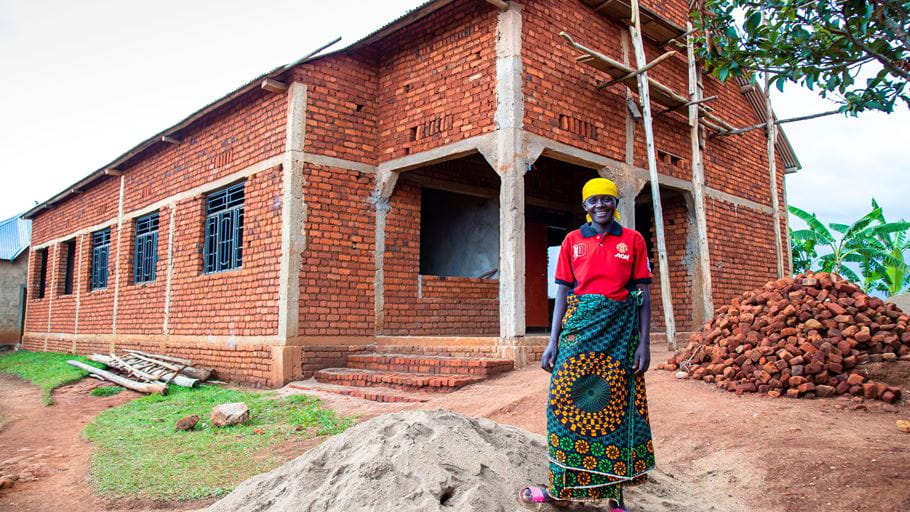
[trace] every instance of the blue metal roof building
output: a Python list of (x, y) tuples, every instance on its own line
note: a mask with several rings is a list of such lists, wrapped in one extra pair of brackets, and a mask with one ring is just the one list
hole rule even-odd
[(24, 219), (21, 215), (18, 215), (0, 222), (0, 260), (13, 261), (24, 251), (29, 247), (31, 238), (31, 220)]

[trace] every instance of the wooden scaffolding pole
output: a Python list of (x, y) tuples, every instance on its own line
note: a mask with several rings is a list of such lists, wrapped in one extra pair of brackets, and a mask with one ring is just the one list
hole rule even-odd
[[(643, 121), (646, 140), (647, 156), (651, 185), (655, 227), (658, 249), (661, 295), (665, 324), (667, 343), (671, 349), (676, 350), (676, 333), (669, 274), (658, 174), (656, 160), (649, 86), (649, 82), (646, 71), (637, 75), (637, 79), (643, 112)], [(630, 28), (637, 67), (641, 69), (647, 67), (641, 32), (641, 25), (639, 4), (638, 0), (632, 0), (632, 24)]]
[(772, 215), (775, 244), (777, 279), (784, 277), (784, 263), (781, 230), (780, 227), (781, 219), (778, 192), (775, 149), (777, 137), (778, 128), (775, 122), (770, 95), (770, 85), (768, 73), (765, 73), (764, 81), (765, 83), (765, 101), (767, 120), (767, 151), (769, 162), (770, 186), (771, 195)]
[(690, 98), (690, 103), (688, 108), (691, 145), (691, 156), (693, 191), (698, 243), (698, 261), (700, 276), (704, 318), (705, 322), (713, 316), (713, 304), (711, 271), (705, 205), (704, 182), (704, 164), (703, 155), (704, 137), (699, 121), (699, 110), (698, 103), (703, 101), (703, 93), (700, 74), (697, 68), (694, 50), (694, 44), (693, 27), (691, 22), (687, 22), (686, 28), (687, 32), (688, 90)]

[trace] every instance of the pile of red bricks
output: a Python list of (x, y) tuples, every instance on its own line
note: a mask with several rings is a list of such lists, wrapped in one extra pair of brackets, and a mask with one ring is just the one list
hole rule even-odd
[(868, 380), (859, 365), (870, 362), (910, 361), (910, 318), (894, 305), (864, 294), (859, 287), (834, 274), (810, 273), (769, 282), (762, 288), (746, 292), (718, 310), (714, 318), (693, 336), (689, 344), (658, 368), (685, 371), (688, 377), (714, 383), (720, 388), (739, 393), (758, 392), (774, 397), (810, 398), (849, 394), (892, 403), (901, 398), (900, 388)]

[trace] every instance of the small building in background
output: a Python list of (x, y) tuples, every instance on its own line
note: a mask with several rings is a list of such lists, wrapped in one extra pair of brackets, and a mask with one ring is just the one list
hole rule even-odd
[(16, 345), (21, 338), (25, 312), (29, 247), (31, 238), (31, 221), (19, 215), (0, 222), (0, 345)]

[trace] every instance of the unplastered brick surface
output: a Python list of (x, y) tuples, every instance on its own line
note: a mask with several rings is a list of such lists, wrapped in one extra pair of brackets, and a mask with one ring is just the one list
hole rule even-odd
[(377, 142), (376, 133), (379, 107), (376, 98), (378, 86), (378, 61), (375, 50), (366, 49), (349, 54), (329, 56), (296, 68), (293, 73), (294, 79), (307, 85), (307, 105), (305, 150), (310, 153), (351, 160), (375, 165), (377, 156)]
[(373, 177), (347, 170), (308, 164), (304, 172), (306, 185), (304, 195), (307, 206), (306, 232), (306, 249), (302, 255), (300, 286), (300, 331), (302, 335), (373, 335), (375, 331), (374, 280), (375, 258), (375, 209), (370, 199), (373, 188)]
[[(92, 289), (91, 277), (92, 243), (91, 233), (85, 235), (80, 253), (81, 265), (81, 276), (79, 318), (78, 332), (95, 334), (112, 332), (116, 258), (116, 246), (118, 238), (118, 232), (116, 222), (110, 227), (110, 238), (111, 242), (108, 260), (109, 268), (107, 283), (105, 288)], [(76, 332), (75, 317), (64, 317), (57, 312), (55, 299), (53, 306), (52, 317), (58, 322), (67, 324), (62, 332)], [(57, 272), (53, 279), (62, 278)]]
[(284, 151), (287, 96), (258, 90), (235, 100), (225, 107), (204, 117), (180, 134), (181, 144), (157, 144), (131, 165), (125, 167), (124, 212), (129, 212), (168, 197), (232, 174)]
[(419, 284), (420, 220), (420, 200), (421, 190), (419, 186), (403, 183), (397, 187), (390, 204), (391, 208), (386, 221), (385, 284), (385, 299), (384, 322), (380, 333), (397, 335), (448, 334), (471, 335), (493, 335), (498, 333), (498, 301), (487, 298), (458, 298), (458, 292), (452, 291), (443, 294), (441, 288), (464, 287), (482, 287), (488, 290), (491, 284), (480, 280), (475, 282), (455, 280), (438, 283), (434, 293), (443, 296), (432, 298), (420, 296)]
[(145, 334), (161, 334), (163, 330), (167, 269), (167, 253), (171, 208), (164, 208), (159, 211), (158, 244), (157, 251), (158, 263), (155, 281), (136, 284), (134, 279), (135, 265), (134, 247), (136, 235), (135, 224), (132, 220), (123, 225), (124, 234), (119, 264), (121, 275), (117, 321), (118, 333)]
[(767, 281), (776, 277), (774, 240), (771, 216), (726, 202), (708, 199), (706, 203), (709, 244), (712, 270), (713, 300), (715, 304), (724, 304), (745, 291), (761, 287)]
[[(689, 245), (689, 230), (695, 228), (689, 222), (685, 200), (682, 195), (666, 193), (666, 197), (662, 196), (661, 204), (663, 209), (664, 228), (667, 251), (668, 269), (670, 275), (671, 293), (675, 322), (677, 331), (690, 331), (693, 327), (693, 269), (696, 247)], [(652, 329), (656, 331), (664, 331), (666, 327), (663, 311), (660, 282), (662, 278), (656, 252), (656, 234), (653, 227), (647, 235), (651, 238), (651, 246), (655, 248), (651, 255), (654, 279), (650, 289), (651, 295)]]
[(495, 58), (496, 28), (498, 11), (486, 3), (472, 0), (457, 0), (436, 13), (404, 28), (377, 44), (379, 64), (378, 118), (379, 161), (393, 159), (492, 131), (495, 106)]
[[(199, 196), (184, 200), (176, 205), (174, 264), (169, 324), (170, 334), (203, 336), (212, 335), (244, 336), (277, 334), (279, 270), (281, 255), (281, 165), (251, 176), (245, 181), (243, 245), (242, 268), (211, 274), (203, 274), (203, 227), (205, 196)], [(159, 273), (163, 266), (159, 262)]]

